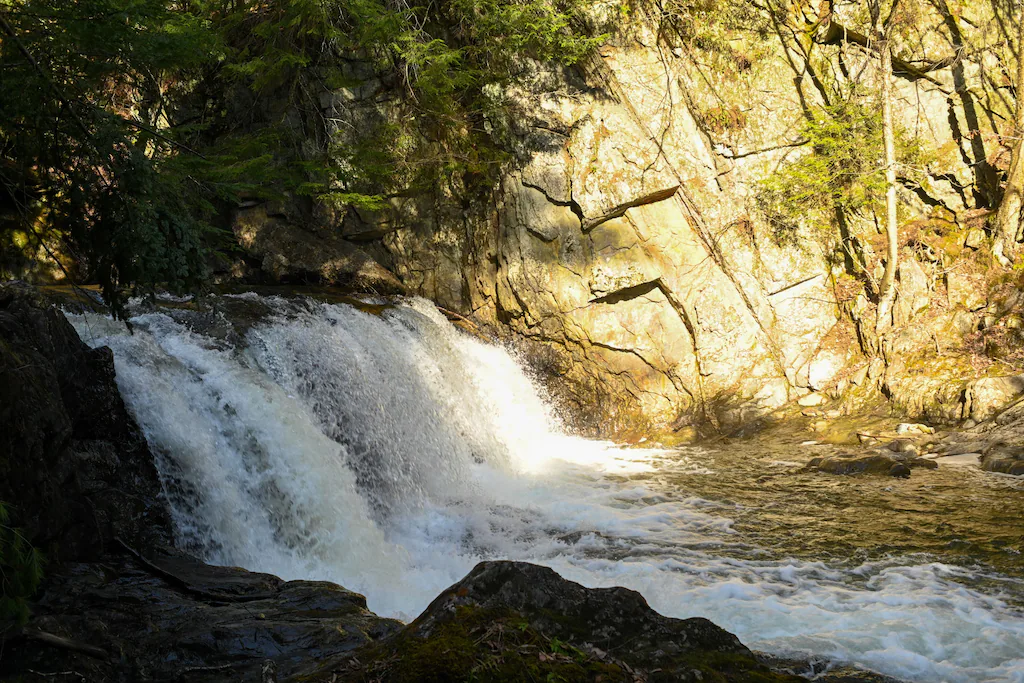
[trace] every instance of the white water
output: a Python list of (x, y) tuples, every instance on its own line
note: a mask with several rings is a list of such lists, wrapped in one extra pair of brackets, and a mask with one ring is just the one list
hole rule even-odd
[[(114, 349), (119, 386), (153, 446), (183, 543), (212, 561), (295, 578), (328, 579), (366, 594), (371, 610), (409, 620), (481, 559), (522, 559), (549, 565), (566, 577), (589, 586), (623, 585), (640, 591), (657, 611), (676, 617), (704, 616), (738, 635), (750, 647), (780, 654), (814, 653), (915, 681), (1024, 681), (1024, 615), (998, 595), (965, 588), (965, 569), (939, 564), (874, 563), (852, 569), (771, 557), (743, 543), (715, 502), (647, 489), (628, 478), (631, 473), (675, 468), (715, 476), (700, 466), (700, 452), (627, 449), (564, 435), (532, 380), (506, 351), (460, 334), (426, 301), (410, 301), (377, 317), (347, 306), (313, 305), (302, 312), (277, 301), (281, 313), (248, 331), (244, 350), (194, 333), (160, 312), (135, 317), (135, 335), (105, 318), (70, 316), (85, 341)], [(1021, 584), (1006, 578), (1004, 585), (1020, 594)]]

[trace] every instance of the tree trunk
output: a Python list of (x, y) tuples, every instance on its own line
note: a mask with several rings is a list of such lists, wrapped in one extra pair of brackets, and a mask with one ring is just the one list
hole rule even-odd
[(993, 251), (997, 259), (1005, 265), (1012, 264), (1021, 230), (1021, 213), (1024, 206), (1024, 149), (1022, 142), (1024, 135), (1024, 16), (1018, 23), (1018, 64), (1015, 87), (1016, 93), (1016, 104), (1013, 129), (1014, 142), (1010, 168), (1002, 200), (996, 217), (995, 236)]
[(887, 240), (886, 260), (884, 273), (879, 285), (879, 297), (876, 324), (876, 331), (880, 336), (884, 329), (891, 325), (891, 312), (895, 289), (895, 276), (898, 264), (898, 240), (895, 148), (892, 95), (892, 57), (890, 41), (885, 35), (880, 46), (881, 62), (881, 89), (886, 181), (886, 219), (885, 228)]

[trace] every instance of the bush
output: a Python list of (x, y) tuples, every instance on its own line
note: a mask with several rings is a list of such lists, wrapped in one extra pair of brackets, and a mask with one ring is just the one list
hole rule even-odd
[(42, 577), (43, 559), (41, 553), (30, 545), (18, 529), (9, 526), (9, 514), (6, 506), (0, 501), (0, 631), (5, 623), (23, 623), (29, 616), (28, 600), (38, 588)]
[[(833, 106), (818, 108), (812, 112), (802, 131), (807, 143), (806, 150), (795, 159), (784, 162), (762, 182), (757, 197), (758, 207), (770, 222), (779, 243), (794, 239), (797, 228), (804, 225), (815, 228), (823, 242), (831, 242), (840, 213), (848, 218), (883, 215), (886, 189), (883, 135), (880, 109), (867, 99), (855, 94)], [(898, 174), (905, 178), (916, 178), (927, 162), (918, 141), (897, 130), (896, 138)]]

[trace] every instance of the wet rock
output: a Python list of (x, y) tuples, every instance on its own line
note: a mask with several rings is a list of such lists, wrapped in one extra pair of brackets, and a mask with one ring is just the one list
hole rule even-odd
[(889, 469), (888, 474), (890, 476), (902, 478), (909, 478), (911, 474), (911, 470), (909, 466), (901, 462), (895, 464)]
[(0, 499), (8, 504), (31, 542), (46, 551), (51, 562), (95, 557), (117, 536), (135, 543), (170, 542), (171, 524), (161, 498), (161, 489), (151, 454), (141, 432), (127, 410), (117, 389), (112, 355), (108, 348), (89, 349), (79, 338), (61, 312), (48, 308), (36, 290), (23, 284), (0, 285)]
[(1024, 446), (1011, 444), (1003, 442), (996, 442), (987, 447), (981, 456), (981, 468), (986, 471), (1015, 475), (1024, 475)]
[(812, 657), (808, 659), (797, 659), (773, 656), (763, 653), (758, 653), (758, 658), (776, 671), (781, 671), (801, 676), (817, 683), (905, 683), (904, 681), (872, 672), (861, 668), (837, 665), (819, 657)]
[(548, 680), (661, 681), (758, 680), (766, 683), (804, 680), (789, 674), (772, 672), (732, 635), (703, 618), (679, 620), (662, 616), (651, 609), (640, 594), (624, 588), (588, 589), (562, 578), (551, 569), (519, 562), (483, 562), (461, 581), (442, 593), (416, 620), (394, 638), (359, 653), (358, 662), (338, 661), (322, 666), (313, 679), (404, 681), (445, 681), (472, 680), (478, 672), (480, 680)]
[[(290, 581), (241, 569), (206, 565), (177, 551), (161, 550), (142, 561), (125, 554), (100, 563), (67, 565), (48, 579), (43, 595), (33, 607), (33, 617), (25, 633), (7, 644), (6, 656), (0, 662), (0, 678), (21, 671), (77, 671), (89, 681), (256, 681), (269, 660), (277, 670), (278, 680), (286, 680), (313, 666), (314, 662), (352, 650), (399, 631), (401, 623), (369, 613), (364, 597), (328, 582)], [(47, 633), (109, 653), (107, 658), (50, 646), (33, 635), (37, 632)]]
[(879, 453), (871, 455), (861, 456), (847, 453), (835, 456), (814, 458), (804, 467), (804, 471), (817, 471), (837, 475), (866, 474), (879, 474), (900, 477), (909, 476), (912, 468), (936, 469), (936, 462), (922, 458), (910, 457), (901, 457), (894, 454), (887, 454)]

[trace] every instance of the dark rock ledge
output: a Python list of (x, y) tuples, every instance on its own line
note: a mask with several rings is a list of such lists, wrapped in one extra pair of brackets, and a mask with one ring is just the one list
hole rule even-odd
[[(653, 612), (639, 594), (623, 588), (586, 589), (543, 567), (513, 562), (484, 562), (440, 596), (409, 626), (370, 613), (362, 596), (327, 582), (291, 581), (234, 568), (210, 566), (168, 546), (172, 532), (150, 451), (116, 389), (111, 351), (86, 347), (60, 312), (46, 308), (31, 288), (0, 284), (0, 497), (12, 510), (13, 520), (50, 559), (45, 582), (32, 601), (32, 616), (26, 625), (0, 624), (0, 681), (190, 681), (643, 681), (797, 681), (806, 663), (774, 662), (770, 668), (730, 634), (705, 619), (671, 619)], [(880, 681), (856, 674), (817, 680)]]

